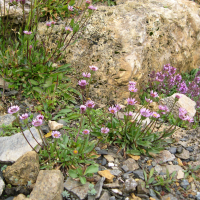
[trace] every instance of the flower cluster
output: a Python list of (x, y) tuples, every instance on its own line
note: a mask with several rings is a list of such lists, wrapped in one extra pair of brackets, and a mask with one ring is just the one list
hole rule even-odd
[(129, 81), (129, 91), (133, 93), (137, 92), (139, 90), (134, 86), (136, 86), (136, 82), (132, 81)]
[(44, 116), (40, 114), (36, 117), (37, 118), (33, 120), (32, 123), (33, 126), (38, 127), (42, 125), (43, 123)]
[(179, 118), (184, 121), (188, 121), (189, 123), (194, 122), (193, 118), (188, 115), (187, 116), (187, 111), (183, 108), (180, 107), (179, 110)]
[(111, 114), (114, 114), (118, 112), (121, 108), (122, 107), (118, 104), (117, 104), (114, 106), (109, 107), (109, 109), (108, 109)]
[(49, 27), (51, 27), (51, 25), (55, 25), (56, 22), (54, 21), (50, 21), (52, 22), (46, 22), (46, 26)]

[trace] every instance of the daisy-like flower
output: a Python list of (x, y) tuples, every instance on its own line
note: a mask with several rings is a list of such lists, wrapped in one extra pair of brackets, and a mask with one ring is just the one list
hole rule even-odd
[(87, 107), (85, 105), (81, 105), (80, 107), (80, 111), (82, 115), (85, 111)]
[(153, 89), (150, 93), (150, 96), (155, 98), (158, 97), (159, 97), (157, 93), (158, 92), (153, 92)]
[(93, 10), (97, 10), (97, 7), (95, 7), (92, 5), (88, 6), (88, 9)]
[(102, 127), (101, 129), (101, 133), (107, 134), (109, 132), (109, 128), (105, 127)]
[(61, 133), (58, 131), (52, 131), (52, 134), (51, 134), (53, 138), (60, 138), (61, 137)]
[(23, 31), (24, 34), (29, 35), (33, 33), (30, 31)]
[(129, 81), (129, 86), (136, 86), (136, 82), (132, 81)]
[(36, 119), (32, 121), (32, 125), (36, 127), (41, 126), (43, 122), (44, 121), (40, 119)]
[(78, 154), (78, 151), (76, 150), (73, 151), (74, 154)]
[(46, 26), (48, 27), (51, 27), (51, 22), (46, 22)]
[(22, 114), (20, 117), (21, 120), (24, 120), (28, 118), (28, 113), (24, 113), (26, 114)]
[(19, 106), (12, 106), (8, 109), (8, 113), (11, 114), (17, 113), (19, 110), (20, 109)]
[(88, 84), (86, 80), (81, 80), (77, 83), (80, 85), (81, 89), (85, 89), (86, 85)]
[(82, 133), (86, 135), (90, 133), (90, 130), (86, 129), (85, 130), (84, 129)]
[(74, 11), (74, 10), (73, 6), (68, 6), (68, 10), (70, 11)]
[(176, 96), (175, 94), (175, 99), (179, 99), (183, 96), (178, 94)]
[(122, 107), (118, 104), (116, 104), (115, 107), (117, 109), (117, 113), (121, 108)]
[(142, 108), (140, 111), (141, 115), (145, 117), (149, 117), (153, 114), (150, 112), (151, 111), (145, 108)]
[(147, 99), (145, 96), (145, 101), (149, 103), (150, 103), (154, 102), (150, 99)]
[(90, 108), (94, 108), (95, 104), (94, 101), (90, 100), (88, 100), (85, 105), (86, 105), (86, 107)]
[(68, 26), (64, 28), (66, 29), (64, 30), (72, 32), (74, 30), (70, 27)]
[(137, 92), (138, 90), (139, 89), (135, 88), (135, 86), (130, 85), (129, 87), (129, 91), (132, 92)]
[(133, 112), (129, 111), (130, 112), (126, 112), (125, 115), (128, 116), (133, 116)]
[(191, 117), (187, 115), (185, 120), (186, 120), (190, 123), (194, 122), (194, 119)]
[(41, 114), (40, 114), (38, 115), (37, 115), (36, 119), (43, 120), (44, 118), (45, 117)]
[(150, 115), (154, 118), (159, 118), (160, 116), (161, 115), (156, 112), (152, 112), (152, 115)]
[(82, 76), (83, 74), (83, 77), (88, 78), (92, 77), (91, 76), (91, 73), (83, 72)]
[(98, 69), (98, 67), (94, 66), (89, 66), (89, 68), (93, 71), (97, 71)]
[(127, 100), (127, 104), (130, 105), (134, 105), (138, 102), (134, 100), (136, 99), (135, 98), (128, 98)]
[(113, 107), (109, 107), (109, 111), (112, 115), (113, 114), (117, 112), (117, 108), (112, 106)]

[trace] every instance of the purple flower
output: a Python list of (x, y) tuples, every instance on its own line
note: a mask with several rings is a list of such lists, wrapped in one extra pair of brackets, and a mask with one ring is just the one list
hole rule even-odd
[(185, 120), (189, 122), (190, 123), (194, 122), (194, 119), (191, 117), (187, 115)]
[(97, 71), (98, 69), (98, 67), (94, 66), (89, 66), (89, 68), (93, 71)]
[(117, 112), (117, 108), (112, 106), (113, 107), (109, 107), (109, 111), (112, 115), (113, 114)]
[(91, 76), (91, 73), (83, 72), (82, 76), (83, 74), (83, 77), (88, 78), (92, 77)]
[(176, 69), (177, 68), (171, 67), (169, 71), (169, 74), (172, 75), (176, 73)]
[(182, 76), (178, 74), (175, 76), (175, 81), (181, 82), (180, 81), (182, 80)]
[(101, 133), (107, 134), (109, 132), (109, 128), (105, 127), (102, 127), (101, 129)]
[(180, 107), (179, 110), (179, 118), (185, 121), (187, 118), (187, 111), (183, 108)]
[(86, 107), (90, 108), (94, 108), (95, 104), (92, 100), (88, 100), (85, 105), (86, 105)]
[(81, 89), (85, 89), (86, 85), (88, 84), (86, 80), (81, 80), (77, 83), (80, 85)]
[(74, 11), (74, 10), (73, 6), (68, 6), (68, 10), (70, 11)]
[(178, 94), (176, 95), (175, 96), (176, 99), (180, 99), (182, 96)]
[(129, 111), (130, 112), (126, 112), (125, 115), (128, 116), (133, 116), (133, 112)]
[(129, 91), (132, 92), (137, 92), (138, 90), (138, 89), (131, 85), (129, 87)]
[(163, 71), (169, 71), (171, 67), (170, 64), (167, 64), (163, 66)]
[(33, 33), (30, 31), (23, 31), (24, 34), (29, 35)]
[(118, 104), (115, 105), (115, 106), (117, 110), (117, 113), (121, 108), (122, 107)]
[(150, 96), (154, 97), (154, 98), (158, 97), (158, 96), (157, 92), (153, 92), (153, 90), (150, 92)]
[(134, 100), (136, 99), (135, 98), (128, 98), (127, 100), (127, 104), (130, 105), (134, 105), (138, 102)]
[(88, 134), (90, 133), (90, 130), (86, 129), (84, 131), (83, 129), (83, 134), (87, 135)]
[(97, 10), (97, 7), (95, 7), (92, 5), (88, 6), (88, 9), (93, 10)]
[(55, 21), (51, 21), (51, 24), (55, 25), (57, 23)]
[(46, 26), (48, 27), (51, 27), (51, 22), (46, 22)]
[(28, 118), (28, 114), (26, 112), (24, 115), (23, 113), (20, 117), (21, 120), (24, 120)]
[(180, 83), (178, 87), (178, 91), (179, 91), (184, 94), (188, 91), (188, 88), (185, 82), (183, 80), (182, 83)]
[(152, 115), (150, 115), (154, 118), (159, 118), (160, 116), (161, 115), (156, 112), (152, 112)]
[(81, 105), (80, 107), (80, 111), (82, 115), (85, 111), (87, 107), (85, 105)]
[(86, 3), (89, 4), (92, 2), (90, 0), (86, 0)]
[(19, 106), (12, 106), (8, 109), (8, 113), (11, 114), (17, 113), (19, 110), (20, 109)]
[(147, 99), (145, 96), (145, 101), (149, 103), (154, 102), (150, 99)]
[(40, 119), (36, 119), (32, 121), (32, 125), (36, 127), (41, 126), (43, 122), (44, 121)]
[(58, 131), (52, 131), (52, 134), (51, 134), (53, 138), (60, 138), (61, 137), (61, 133)]
[(74, 30), (70, 27), (68, 26), (64, 28), (66, 29), (64, 30), (72, 32)]
[(140, 111), (141, 115), (145, 117), (150, 117), (151, 115), (151, 114), (150, 110), (146, 109), (147, 108), (142, 108)]
[(162, 105), (160, 105), (158, 106), (160, 110), (165, 110), (165, 107)]
[(129, 86), (136, 86), (136, 82), (132, 81), (129, 81)]

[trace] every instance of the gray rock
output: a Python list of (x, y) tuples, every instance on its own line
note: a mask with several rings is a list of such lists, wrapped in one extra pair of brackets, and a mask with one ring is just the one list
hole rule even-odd
[[(0, 116), (0, 125), (1, 127), (4, 123), (4, 125), (8, 125), (12, 124), (12, 123), (15, 119), (15, 117), (14, 116), (10, 114), (5, 114), (7, 115)], [(0, 132), (4, 130), (0, 128)]]
[(121, 167), (125, 172), (128, 172), (129, 170), (128, 166), (124, 165)]
[(111, 200), (116, 200), (115, 196), (112, 196), (108, 199)]
[(193, 152), (194, 151), (194, 147), (186, 147), (186, 150), (190, 151), (188, 152)]
[[(0, 162), (5, 163), (14, 162), (20, 157), (29, 151), (32, 151), (32, 149), (27, 142), (21, 132), (16, 134), (8, 137), (0, 137)], [(38, 145), (36, 141), (33, 138), (29, 130), (25, 130), (24, 133), (27, 139), (32, 146), (35, 147)], [(32, 126), (31, 131), (36, 139), (41, 145), (42, 143), (42, 141), (39, 134), (38, 130), (34, 127), (33, 128)], [(10, 145), (11, 144), (13, 145)]]
[(114, 181), (116, 182), (105, 184), (104, 183), (103, 188), (120, 188), (124, 186), (122, 185), (120, 185), (118, 180)]
[(105, 180), (105, 177), (102, 177), (96, 184), (94, 187), (94, 189), (95, 189), (97, 193), (95, 197), (95, 198), (99, 198), (101, 194), (102, 190), (102, 187)]
[(41, 129), (44, 134), (46, 134), (50, 132), (50, 130), (48, 125), (45, 125), (41, 126)]
[(125, 193), (129, 193), (127, 194), (134, 192), (135, 191), (138, 184), (137, 183), (133, 178), (130, 178), (126, 180), (124, 184), (123, 191)]
[(13, 197), (9, 197), (4, 200), (12, 200), (16, 197), (11, 196)]
[(11, 90), (13, 91), (5, 92), (5, 96), (13, 96), (19, 93), (18, 92), (17, 90)]
[(127, 160), (123, 162), (123, 166), (127, 166), (128, 170), (129, 171), (133, 171), (138, 169), (139, 167), (139, 166), (135, 160), (131, 158), (127, 159)]
[(168, 194), (162, 197), (164, 198), (161, 199), (165, 200), (169, 200), (167, 199), (174, 200), (179, 200), (171, 194)]
[(112, 170), (109, 172), (115, 176), (118, 176), (123, 172), (117, 169), (113, 170)]
[(200, 192), (197, 192), (197, 195), (195, 196), (196, 198), (196, 200), (200, 200)]
[(149, 196), (145, 194), (137, 194), (137, 196), (141, 198), (143, 200), (149, 200)]
[(0, 177), (0, 196), (1, 196), (5, 187), (5, 184), (2, 177)]
[(162, 190), (162, 187), (160, 186), (155, 186), (154, 189), (159, 192), (163, 191)]
[(63, 124), (63, 126), (66, 126), (67, 124), (65, 120), (61, 119), (60, 120), (59, 118), (58, 123)]
[(102, 158), (101, 163), (101, 165), (105, 166), (107, 164), (107, 160), (104, 158)]
[(99, 147), (95, 147), (95, 149), (96, 151), (100, 151), (101, 149)]
[(175, 154), (177, 152), (177, 148), (175, 147), (170, 147), (169, 151), (171, 154)]
[(130, 173), (126, 173), (122, 175), (123, 179), (127, 179), (130, 178)]
[(179, 146), (177, 149), (177, 153), (182, 153), (183, 149), (184, 148)]
[(186, 179), (184, 179), (180, 184), (180, 186), (184, 188), (185, 190), (189, 184), (188, 180)]
[(173, 161), (175, 158), (176, 157), (167, 150), (163, 150), (163, 151), (159, 153), (155, 159), (156, 162), (159, 163), (163, 163), (171, 161)]
[(89, 186), (89, 182), (85, 182), (87, 183), (83, 185), (84, 184), (82, 184), (78, 181), (73, 180), (72, 178), (68, 177), (66, 181), (65, 180), (64, 185), (65, 189), (73, 193), (78, 196), (81, 200), (85, 199), (88, 193)]
[(104, 150), (100, 150), (96, 153), (103, 155), (107, 155), (108, 153), (108, 151), (103, 149)]
[(108, 191), (104, 191), (102, 195), (99, 200), (107, 200), (111, 197), (110, 196)]
[(151, 189), (149, 191), (149, 195), (152, 197), (156, 197), (156, 193)]
[(184, 160), (189, 159), (190, 155), (189, 156), (189, 151), (188, 151), (184, 149), (183, 149), (182, 153), (178, 154), (176, 154), (176, 157), (178, 157), (182, 159), (186, 159)]
[(143, 170), (136, 170), (132, 172), (136, 178), (138, 178), (144, 180), (144, 175)]
[(137, 181), (138, 185), (137, 186), (137, 194), (147, 194), (145, 195), (149, 194), (149, 190), (145, 187), (145, 182), (142, 180)]

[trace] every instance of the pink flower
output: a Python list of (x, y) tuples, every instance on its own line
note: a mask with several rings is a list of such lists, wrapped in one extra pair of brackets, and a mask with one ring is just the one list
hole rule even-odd
[(85, 105), (81, 105), (80, 107), (80, 111), (82, 115), (85, 111), (87, 107)]
[(160, 105), (158, 106), (160, 110), (165, 110), (165, 107), (162, 105)]
[(23, 113), (20, 117), (21, 120), (24, 120), (28, 118), (28, 114), (26, 112), (24, 115)]
[(65, 30), (68, 31), (72, 32), (74, 30), (72, 28), (67, 26), (66, 28), (65, 26)]
[(150, 93), (150, 96), (155, 97), (153, 98), (157, 97), (158, 97), (158, 96), (157, 92), (153, 92), (153, 89)]
[(187, 115), (187, 111), (183, 108), (180, 107), (179, 110), (179, 118), (185, 121), (185, 119), (186, 121), (188, 116)]
[(130, 105), (134, 105), (138, 102), (137, 101), (136, 102), (134, 98), (128, 98), (127, 100), (127, 104)]
[(94, 66), (89, 66), (89, 68), (93, 71), (97, 71), (98, 69), (98, 67)]
[(92, 100), (88, 100), (85, 105), (86, 105), (86, 107), (90, 108), (94, 108), (95, 104)]
[(52, 134), (51, 134), (53, 138), (60, 138), (61, 137), (61, 133), (58, 131), (52, 131)]
[(92, 2), (90, 0), (86, 0), (86, 3), (89, 4)]
[(132, 92), (137, 92), (138, 90), (138, 89), (131, 85), (129, 87), (129, 91)]
[(92, 5), (88, 6), (88, 9), (93, 10), (97, 10), (97, 7), (95, 7)]
[(182, 96), (178, 94), (176, 96), (175, 94), (175, 99), (180, 99)]
[(33, 33), (30, 31), (23, 31), (24, 34), (29, 35)]
[(86, 129), (84, 131), (83, 129), (83, 134), (87, 135), (88, 134), (90, 133), (90, 130)]
[(107, 134), (109, 132), (109, 128), (105, 127), (102, 127), (101, 129), (101, 133)]
[(154, 102), (150, 99), (147, 99), (145, 96), (145, 101), (149, 103)]
[(55, 25), (57, 23), (55, 21), (51, 21), (51, 24)]
[(117, 109), (117, 113), (121, 108), (122, 107), (118, 104), (116, 104), (115, 107)]
[(136, 86), (136, 82), (132, 81), (129, 81), (129, 86)]
[(112, 106), (113, 107), (109, 107), (109, 111), (112, 115), (113, 114), (117, 112), (117, 108)]
[(91, 76), (91, 74), (86, 72), (83, 72), (83, 75), (82, 73), (83, 77), (88, 78), (92, 77)]
[(152, 112), (152, 115), (150, 115), (154, 118), (159, 118), (160, 116), (161, 115), (156, 112)]
[(68, 10), (70, 11), (74, 11), (74, 10), (73, 6), (68, 6)]
[(125, 115), (128, 116), (133, 116), (133, 112), (129, 111), (128, 114), (126, 111)]
[(41, 114), (37, 115), (36, 119), (41, 120), (45, 119), (43, 118), (45, 117)]
[(29, 45), (29, 49), (32, 49), (34, 47), (31, 45)]
[(51, 22), (46, 22), (46, 26), (48, 27), (51, 27)]
[(185, 120), (186, 120), (190, 123), (194, 122), (194, 119), (191, 117), (187, 115)]
[(77, 83), (80, 85), (81, 89), (85, 89), (86, 85), (88, 84), (86, 80), (81, 80)]
[(145, 117), (150, 117), (152, 115), (150, 111), (151, 110), (145, 109), (147, 108), (142, 108), (140, 111), (141, 115)]
[(8, 109), (8, 113), (11, 114), (17, 113), (19, 110), (20, 109), (19, 106), (12, 106)]
[(36, 127), (41, 126), (43, 122), (44, 121), (40, 119), (36, 119), (32, 121), (32, 125)]

